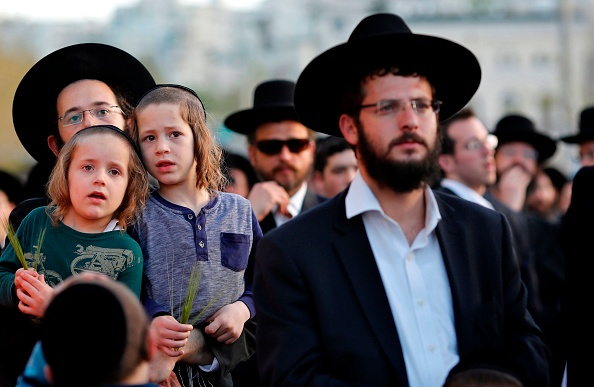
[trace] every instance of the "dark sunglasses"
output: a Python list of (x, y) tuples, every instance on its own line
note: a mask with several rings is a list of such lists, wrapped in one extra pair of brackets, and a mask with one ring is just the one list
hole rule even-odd
[(259, 141), (255, 144), (258, 150), (266, 154), (271, 155), (275, 155), (281, 152), (282, 148), (286, 145), (291, 153), (298, 153), (303, 151), (309, 147), (310, 141), (309, 139), (290, 139), (288, 140), (265, 140)]

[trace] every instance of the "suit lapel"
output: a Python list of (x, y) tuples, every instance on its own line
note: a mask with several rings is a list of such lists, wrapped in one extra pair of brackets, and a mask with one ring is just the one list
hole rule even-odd
[(312, 191), (308, 189), (307, 189), (302, 206), (301, 213), (321, 203), (326, 199), (318, 195)]
[[(473, 285), (473, 275), (469, 261), (469, 249), (467, 245), (468, 238), (463, 236), (465, 232), (464, 225), (458, 220), (464, 218), (446, 202), (451, 199), (437, 193), (435, 195), (442, 218), (437, 227), (436, 232), (447, 273), (452, 294), (453, 307), (457, 332), (465, 332), (467, 328), (464, 327), (465, 324), (472, 324), (472, 321), (464, 320), (458, 316), (465, 316), (472, 315), (472, 310), (464, 311), (468, 308), (472, 308), (473, 303), (472, 300), (474, 290)], [(463, 341), (464, 336), (458, 333), (458, 342)], [(472, 227), (472, 225), (467, 225), (467, 227)]]
[(394, 320), (377, 266), (367, 236), (361, 215), (347, 221), (345, 213), (345, 201), (346, 191), (340, 195), (340, 203), (338, 207), (342, 213), (336, 215), (334, 245), (347, 276), (357, 295), (357, 300), (364, 312), (362, 316), (372, 328), (377, 340), (392, 363), (401, 380), (407, 382), (406, 369), (399, 339)]

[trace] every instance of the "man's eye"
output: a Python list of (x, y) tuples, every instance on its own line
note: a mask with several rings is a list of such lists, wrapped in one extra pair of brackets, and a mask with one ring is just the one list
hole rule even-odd
[(69, 116), (67, 116), (67, 123), (76, 123), (81, 121), (81, 115), (77, 113)]
[(381, 103), (380, 101), (378, 108), (378, 112), (385, 113), (390, 113), (395, 111), (397, 107), (397, 101), (382, 101)]
[(430, 106), (431, 105), (427, 102), (423, 101), (417, 101), (419, 100), (415, 101), (416, 110), (419, 112), (423, 112), (427, 110)]
[(104, 108), (100, 109), (96, 109), (95, 112), (95, 116), (98, 117), (104, 117), (108, 115), (109, 115), (110, 111), (107, 109)]

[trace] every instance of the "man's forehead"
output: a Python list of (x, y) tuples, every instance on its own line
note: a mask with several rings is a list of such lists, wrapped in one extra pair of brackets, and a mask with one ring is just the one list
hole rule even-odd
[(304, 125), (297, 121), (291, 120), (286, 120), (278, 122), (267, 122), (260, 125), (256, 128), (254, 134), (256, 140), (267, 139), (278, 139), (301, 138), (308, 138), (309, 130)]

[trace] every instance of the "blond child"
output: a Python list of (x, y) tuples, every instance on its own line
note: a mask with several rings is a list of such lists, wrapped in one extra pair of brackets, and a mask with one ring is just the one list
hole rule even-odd
[[(169, 84), (156, 86), (141, 99), (134, 112), (134, 125), (130, 136), (138, 143), (146, 169), (158, 182), (159, 188), (151, 193), (141, 220), (135, 227), (134, 234), (142, 249), (145, 260), (144, 275), (145, 306), (152, 317), (151, 330), (160, 352), (160, 359), (153, 363), (153, 381), (162, 382), (174, 367), (176, 376), (188, 382), (204, 378), (217, 385), (230, 378), (229, 372), (238, 361), (246, 360), (254, 350), (235, 343), (244, 330), (244, 325), (255, 316), (251, 287), (255, 247), (262, 233), (249, 201), (239, 195), (221, 192), (226, 182), (220, 167), (222, 151), (211, 134), (206, 122), (206, 112), (200, 99), (194, 91), (183, 86)], [(191, 324), (182, 324), (177, 321), (181, 313), (181, 303), (188, 285), (191, 269), (198, 267), (201, 274), (198, 288), (188, 321), (201, 328), (213, 353), (211, 357), (200, 356), (201, 339)]]

